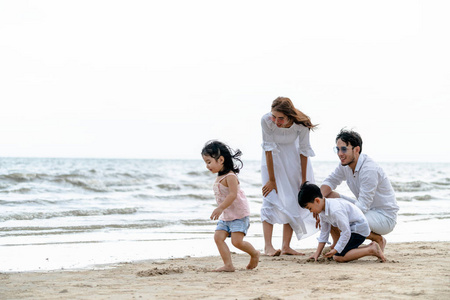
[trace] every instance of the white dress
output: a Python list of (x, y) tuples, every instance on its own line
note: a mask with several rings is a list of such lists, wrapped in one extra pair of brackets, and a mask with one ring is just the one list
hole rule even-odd
[(300, 189), (302, 176), (301, 172), (300, 153), (308, 158), (306, 179), (311, 183), (315, 183), (313, 171), (309, 157), (316, 156), (310, 145), (309, 136), (310, 130), (306, 127), (295, 123), (289, 128), (279, 128), (271, 119), (271, 112), (263, 116), (261, 120), (263, 143), (262, 145), (263, 151), (261, 162), (262, 185), (265, 185), (269, 179), (268, 171), (265, 154), (266, 151), (272, 151), (274, 171), (278, 194), (274, 189), (265, 197), (263, 197), (263, 203), (261, 209), (261, 221), (265, 221), (271, 224), (290, 224), (298, 239), (305, 238), (319, 231), (315, 227), (315, 220), (309, 210), (301, 208), (298, 202), (298, 193)]

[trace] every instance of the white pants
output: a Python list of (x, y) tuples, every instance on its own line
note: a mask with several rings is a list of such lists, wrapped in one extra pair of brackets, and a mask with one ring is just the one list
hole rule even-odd
[[(368, 221), (369, 225), (371, 231), (380, 235), (384, 235), (389, 233), (393, 230), (396, 225), (396, 220), (395, 220), (384, 215), (382, 211), (378, 209), (372, 209), (364, 213)], [(349, 201), (355, 204), (356, 200), (353, 198), (344, 195), (340, 195), (340, 197)]]
[(380, 235), (384, 235), (390, 233), (394, 228), (396, 224), (396, 220), (394, 220), (390, 218), (385, 216), (381, 211), (374, 209), (375, 210), (370, 210), (365, 213), (365, 215), (368, 221), (371, 231)]

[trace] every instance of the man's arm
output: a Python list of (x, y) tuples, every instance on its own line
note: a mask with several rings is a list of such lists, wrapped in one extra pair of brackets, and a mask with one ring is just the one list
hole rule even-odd
[(339, 185), (346, 179), (344, 170), (342, 166), (338, 166), (323, 182), (320, 188), (323, 196), (326, 197)]
[(332, 191), (331, 187), (325, 184), (323, 184), (320, 186), (320, 190), (323, 196), (323, 197), (327, 198)]
[(367, 170), (361, 171), (360, 176), (360, 189), (359, 193), (358, 200), (355, 204), (365, 214), (370, 208), (374, 199), (375, 194), (379, 183), (378, 177), (378, 173), (376, 169), (371, 169)]

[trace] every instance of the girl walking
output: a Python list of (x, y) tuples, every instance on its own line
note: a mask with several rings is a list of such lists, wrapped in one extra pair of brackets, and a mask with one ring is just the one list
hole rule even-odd
[[(243, 240), (249, 227), (249, 218), (250, 212), (248, 202), (244, 193), (241, 189), (237, 175), (242, 167), (241, 154), (240, 149), (235, 152), (226, 145), (218, 141), (210, 141), (204, 147), (201, 152), (203, 160), (205, 161), (207, 169), (214, 173), (218, 174), (213, 188), (218, 206), (211, 214), (210, 219), (215, 220), (219, 219), (215, 232), (214, 239), (224, 264), (224, 266), (215, 270), (221, 272), (231, 272), (235, 271), (232, 261), (230, 251), (225, 241), (227, 237), (231, 237), (231, 241), (234, 246), (250, 255), (250, 261), (246, 269), (253, 269), (257, 267), (260, 254), (250, 243)], [(240, 165), (235, 165), (236, 161)]]

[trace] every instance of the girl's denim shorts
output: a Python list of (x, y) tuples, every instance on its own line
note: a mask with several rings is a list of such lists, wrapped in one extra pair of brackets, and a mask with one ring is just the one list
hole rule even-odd
[(250, 225), (249, 218), (248, 216), (243, 218), (230, 221), (226, 221), (220, 220), (217, 224), (216, 231), (218, 230), (222, 230), (228, 232), (228, 237), (231, 237), (231, 233), (234, 232), (242, 232), (245, 236), (247, 233), (247, 231)]

